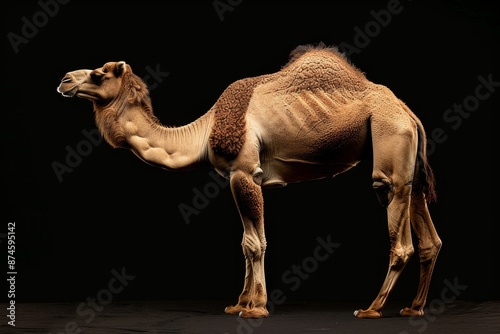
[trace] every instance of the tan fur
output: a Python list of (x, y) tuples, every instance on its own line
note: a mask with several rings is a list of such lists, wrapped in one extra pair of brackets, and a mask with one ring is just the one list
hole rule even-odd
[[(368, 157), (373, 160), (373, 188), (380, 203), (386, 207), (390, 247), (389, 265), (387, 275), (378, 294), (368, 308), (355, 311), (355, 316), (362, 318), (379, 318), (390, 292), (414, 252), (411, 230), (417, 235), (420, 263), (420, 278), (417, 294), (411, 306), (401, 310), (402, 316), (422, 316), (434, 266), (442, 244), (431, 219), (427, 203), (436, 199), (433, 172), (427, 160), (425, 130), (420, 120), (389, 88), (371, 82), (335, 48), (321, 44), (300, 46), (291, 52), (288, 63), (275, 73), (239, 80), (228, 86), (210, 110), (190, 124), (180, 127), (164, 127), (154, 115), (146, 86), (125, 62), (110, 62), (94, 70), (79, 70), (67, 73), (57, 90), (64, 95), (84, 98), (93, 101), (97, 126), (112, 147), (126, 147), (147, 163), (169, 170), (188, 170), (201, 167), (211, 167), (230, 180), (230, 188), (243, 225), (243, 250), (246, 268), (243, 288), (236, 305), (228, 306), (224, 312), (248, 318), (266, 317), (269, 313), (266, 307), (267, 297), (264, 269), (264, 256), (267, 245), (264, 230), (264, 205), (262, 189), (315, 179), (329, 178), (346, 171)], [(283, 222), (284, 228), (305, 223), (296, 220), (291, 224)]]

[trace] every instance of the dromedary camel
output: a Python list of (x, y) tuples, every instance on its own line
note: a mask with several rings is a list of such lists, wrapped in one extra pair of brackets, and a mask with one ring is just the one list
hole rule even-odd
[(411, 234), (411, 228), (417, 236), (420, 262), (420, 279), (417, 293), (412, 305), (401, 310), (402, 316), (422, 316), (436, 259), (442, 244), (431, 219), (427, 204), (435, 198), (434, 177), (426, 157), (426, 137), (422, 124), (412, 111), (385, 86), (371, 82), (334, 47), (301, 45), (291, 52), (289, 62), (275, 73), (238, 80), (227, 87), (209, 111), (191, 123), (180, 127), (165, 127), (154, 114), (147, 87), (125, 61), (109, 62), (94, 70), (85, 69), (68, 72), (56, 90), (64, 96), (85, 98), (92, 102), (97, 126), (111, 147), (129, 149), (145, 162), (165, 169), (186, 171), (204, 166), (214, 169), (230, 181), (230, 187), (243, 224), (242, 248), (246, 264), (246, 271), (243, 289), (235, 306), (228, 306), (224, 312), (247, 318), (268, 317), (264, 261), (266, 246), (262, 189), (302, 181), (332, 177), (353, 167), (368, 156), (373, 159), (373, 187), (380, 203), (387, 208), (390, 249), (389, 269), (379, 292), (368, 308), (356, 310), (353, 314), (359, 318), (380, 318), (388, 296), (414, 250)]

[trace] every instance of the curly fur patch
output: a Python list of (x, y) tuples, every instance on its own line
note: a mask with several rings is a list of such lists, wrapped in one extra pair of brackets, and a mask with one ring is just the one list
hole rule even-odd
[(243, 177), (238, 180), (235, 186), (237, 189), (237, 194), (238, 206), (240, 210), (242, 215), (247, 217), (256, 222), (262, 217), (263, 211), (263, 199), (258, 187), (254, 184), (250, 183), (251, 182), (247, 179)]
[(246, 78), (248, 79), (239, 80), (230, 85), (221, 95), (214, 106), (214, 114), (215, 122), (209, 140), (211, 147), (215, 153), (223, 155), (232, 158), (236, 157), (240, 151), (244, 143), (245, 139), (246, 125), (245, 116), (250, 99), (252, 96), (254, 87), (260, 82), (257, 78)]

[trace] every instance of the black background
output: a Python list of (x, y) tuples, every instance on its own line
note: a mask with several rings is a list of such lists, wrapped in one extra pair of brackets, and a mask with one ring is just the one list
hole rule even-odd
[[(303, 6), (257, 6), (253, 1), (232, 1), (231, 9), (218, 13), (211, 1), (204, 6), (128, 7), (122, 4), (114, 6), (82, 6), (82, 1), (75, 0), (59, 6), (44, 17), (40, 3), (27, 7), (6, 7), (4, 50), (6, 56), (2, 86), (4, 106), (1, 114), (1, 186), (2, 192), (1, 231), (6, 231), (8, 222), (16, 222), (16, 301), (82, 301), (106, 287), (115, 268), (135, 277), (116, 299), (231, 299), (235, 301), (243, 286), (244, 262), (241, 247), (242, 227), (228, 187), (222, 188), (188, 224), (179, 211), (180, 203), (192, 206), (195, 192), (213, 181), (207, 169), (186, 173), (171, 173), (144, 164), (129, 151), (113, 149), (105, 142), (93, 146), (70, 173), (64, 173), (60, 182), (53, 168), (54, 162), (65, 164), (69, 148), (76, 149), (87, 139), (82, 132), (95, 129), (90, 101), (63, 98), (55, 89), (66, 72), (77, 69), (101, 67), (107, 61), (126, 60), (142, 78), (158, 67), (165, 77), (150, 91), (156, 116), (166, 125), (184, 125), (205, 114), (228, 85), (238, 79), (278, 71), (287, 61), (290, 50), (301, 44), (349, 45), (358, 48), (349, 54), (351, 61), (373, 81), (389, 86), (422, 120), (429, 136), (441, 127), (447, 139), (435, 145), (428, 155), (437, 177), (438, 202), (429, 206), (443, 245), (434, 274), (429, 299), (439, 298), (448, 281), (463, 285), (459, 298), (479, 300), (500, 298), (498, 279), (498, 217), (497, 136), (500, 89), (498, 85), (459, 125), (443, 119), (446, 109), (473, 99), (481, 77), (499, 83), (498, 58), (499, 15), (492, 6), (473, 1), (435, 2), (427, 6), (417, 1), (401, 1), (397, 12), (383, 26), (375, 20), (391, 1), (373, 2), (369, 5)], [(281, 289), (288, 299), (361, 300), (369, 304), (379, 290), (387, 270), (389, 247), (385, 210), (378, 203), (371, 187), (371, 165), (368, 161), (333, 179), (295, 184), (265, 192), (267, 247), (266, 268), (268, 290)], [(328, 239), (341, 245), (293, 291), (282, 275), (314, 254), (319, 238)], [(418, 279), (418, 257), (412, 257), (389, 299), (413, 299)], [(33, 22), (39, 18), (37, 30), (15, 49), (8, 36), (22, 36), (26, 20)], [(359, 31), (370, 31), (371, 36), (362, 46)], [(1, 246), (4, 252), (7, 244), (3, 233)]]

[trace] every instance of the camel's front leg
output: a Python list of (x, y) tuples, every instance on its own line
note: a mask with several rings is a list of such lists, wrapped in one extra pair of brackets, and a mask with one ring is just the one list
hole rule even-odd
[(243, 290), (239, 297), (237, 305), (226, 307), (225, 312), (229, 314), (238, 314), (242, 317), (249, 318), (258, 318), (267, 317), (269, 313), (266, 308), (267, 298), (264, 269), (264, 257), (266, 245), (263, 216), (263, 198), (260, 186), (254, 183), (252, 176), (244, 172), (238, 171), (231, 174), (230, 186), (243, 223), (244, 232), (243, 235), (242, 247), (246, 263), (246, 272)]

